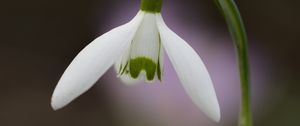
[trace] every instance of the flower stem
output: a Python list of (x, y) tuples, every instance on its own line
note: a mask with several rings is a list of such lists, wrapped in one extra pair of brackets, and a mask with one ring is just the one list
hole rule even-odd
[(235, 4), (234, 0), (215, 0), (215, 1), (226, 21), (230, 32), (233, 39), (235, 43), (239, 66), (240, 75), (241, 91), (241, 104), (239, 122), (239, 126), (252, 126), (252, 116), (250, 102), (250, 86), (249, 73), (248, 50), (247, 44), (248, 42), (246, 33), (242, 18), (240, 14), (236, 4)]

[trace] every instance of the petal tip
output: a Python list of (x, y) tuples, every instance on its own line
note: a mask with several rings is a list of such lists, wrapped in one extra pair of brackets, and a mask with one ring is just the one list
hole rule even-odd
[(51, 101), (51, 106), (54, 111), (56, 111), (62, 108), (64, 105), (63, 106), (61, 101), (60, 103), (56, 96), (52, 96)]
[(220, 112), (217, 113), (211, 117), (213, 121), (217, 122), (218, 124), (220, 122), (221, 118)]
[(213, 120), (213, 121), (218, 123), (219, 121), (220, 123), (221, 118), (221, 114), (220, 109), (218, 104), (217, 106), (215, 106), (213, 110), (211, 112), (207, 113), (208, 117)]

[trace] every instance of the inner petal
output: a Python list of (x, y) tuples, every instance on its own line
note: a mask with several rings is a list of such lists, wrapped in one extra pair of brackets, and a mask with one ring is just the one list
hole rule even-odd
[(141, 70), (146, 72), (146, 74), (141, 74), (141, 76), (146, 75), (146, 79), (149, 81), (154, 80), (157, 72), (158, 67), (160, 68), (159, 64), (158, 66), (160, 51), (160, 46), (159, 35), (157, 27), (155, 18), (155, 14), (147, 13), (146, 13), (142, 22), (136, 33), (136, 35), (133, 40), (132, 43), (131, 47), (129, 65), (130, 76), (137, 79), (140, 75)]

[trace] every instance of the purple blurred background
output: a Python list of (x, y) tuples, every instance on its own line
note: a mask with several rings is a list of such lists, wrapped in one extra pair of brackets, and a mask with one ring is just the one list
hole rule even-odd
[[(236, 125), (239, 107), (239, 80), (236, 64), (235, 51), (225, 23), (212, 0), (165, 0), (162, 13), (167, 25), (191, 45), (199, 54), (207, 67), (215, 86), (221, 109), (222, 118), (219, 124), (211, 121), (196, 107), (185, 93), (167, 56), (165, 58), (163, 83), (147, 84), (143, 83), (133, 86), (126, 86), (117, 78), (114, 69), (110, 69), (97, 83), (92, 89), (61, 110), (53, 111), (50, 106), (50, 98), (58, 80), (67, 66), (82, 48), (97, 37), (113, 28), (129, 21), (139, 10), (139, 0), (112, 0), (108, 1), (98, 0), (73, 1), (69, 0), (62, 1), (55, 0), (29, 0), (25, 1), (9, 1), (1, 2), (0, 7), (1, 18), (0, 23), (0, 54), (1, 58), (0, 67), (0, 126), (84, 126), (209, 126), (231, 126)], [(239, 7), (245, 22), (249, 37), (250, 57), (251, 64), (252, 100), (255, 126), (295, 126), (300, 125), (298, 120), (300, 111), (299, 90), (299, 53), (297, 53), (300, 39), (300, 2), (291, 0), (284, 1), (276, 0), (269, 0), (263, 1), (255, 0), (253, 1), (236, 1)]]

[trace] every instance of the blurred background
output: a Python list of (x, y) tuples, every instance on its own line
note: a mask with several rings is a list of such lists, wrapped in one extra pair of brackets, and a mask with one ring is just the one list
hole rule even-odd
[[(162, 13), (167, 25), (194, 48), (202, 58), (207, 67), (215, 86), (221, 109), (222, 118), (219, 124), (211, 121), (196, 107), (185, 93), (167, 57), (165, 59), (163, 83), (147, 84), (142, 83), (135, 86), (128, 87), (120, 82), (112, 68), (98, 82), (94, 87), (61, 110), (53, 111), (50, 106), (51, 95), (60, 77), (68, 65), (77, 54), (81, 50), (94, 39), (113, 28), (127, 22), (134, 17), (139, 9), (139, 0), (86, 0), (82, 1), (66, 0), (7, 0), (0, 2), (0, 98), (0, 126), (221, 126), (235, 126), (237, 121), (239, 106), (239, 81), (233, 45), (225, 23), (212, 0), (164, 0)], [(256, 0), (240, 1), (236, 0), (243, 16), (249, 37), (249, 46), (251, 66), (252, 100), (255, 126), (298, 126), (300, 115), (299, 67), (300, 17), (300, 2), (296, 0)]]

